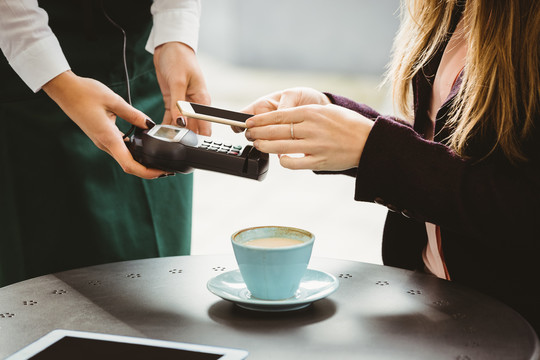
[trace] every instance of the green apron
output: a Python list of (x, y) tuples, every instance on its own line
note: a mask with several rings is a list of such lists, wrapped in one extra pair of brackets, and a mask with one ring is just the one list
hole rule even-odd
[[(189, 254), (191, 237), (192, 175), (182, 175), (152, 180), (145, 180), (124, 173), (112, 157), (97, 148), (92, 142), (43, 91), (32, 93), (1, 56), (0, 69), (0, 286), (44, 274), (96, 264), (153, 257)], [(91, 77), (108, 85), (112, 90), (126, 98), (126, 92), (122, 56), (123, 34), (107, 21), (97, 1), (51, 0), (39, 2), (49, 15), (49, 24), (57, 36), (73, 71), (80, 76)], [(110, 17), (125, 29), (127, 36), (127, 57), (133, 105), (159, 123), (162, 119), (164, 108), (151, 55), (143, 49), (151, 27), (150, 1), (104, 0), (105, 6)], [(125, 133), (131, 125), (119, 118), (116, 125)]]

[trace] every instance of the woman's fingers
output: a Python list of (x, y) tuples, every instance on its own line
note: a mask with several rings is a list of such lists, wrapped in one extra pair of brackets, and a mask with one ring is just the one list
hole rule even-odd
[[(279, 124), (281, 125), (269, 126), (265, 126), (248, 129), (245, 134), (248, 139), (278, 140), (293, 139), (294, 130), (291, 132), (291, 124)], [(299, 138), (297, 133), (294, 136), (295, 139)], [(295, 129), (298, 130), (298, 124)]]
[(253, 145), (259, 150), (266, 153), (279, 154), (288, 154), (309, 153), (312, 146), (309, 141), (303, 140), (256, 140)]
[(281, 154), (305, 154), (304, 157), (281, 157), (281, 162), (284, 167), (295, 169), (330, 170), (343, 170), (357, 166), (366, 140), (373, 125), (372, 121), (353, 111), (334, 105), (308, 105), (290, 109), (278, 110), (271, 113), (254, 116), (247, 121), (248, 129), (246, 136), (253, 141), (256, 148), (263, 152)]
[(306, 107), (300, 106), (301, 107), (290, 108), (279, 110), (274, 111), (253, 116), (246, 121), (247, 128), (281, 124), (299, 123), (304, 121), (304, 114)]
[(128, 104), (121, 96), (117, 96), (110, 106), (109, 110), (116, 115), (134, 125), (140, 128), (145, 129), (153, 127), (155, 124), (150, 118), (141, 111)]
[(318, 129), (318, 122), (317, 118), (323, 117), (324, 107), (317, 105), (309, 105), (279, 110), (264, 114), (254, 116), (246, 121), (247, 128), (246, 137), (249, 139), (258, 139), (273, 140), (288, 139), (292, 140), (305, 139), (313, 134)]
[(284, 155), (280, 157), (280, 164), (285, 168), (293, 170), (307, 170), (305, 169), (313, 170), (318, 170), (323, 169), (322, 165), (323, 164), (319, 165), (320, 161), (318, 161), (316, 157), (311, 155), (299, 156), (290, 156)]
[(258, 99), (241, 110), (241, 112), (255, 115), (265, 113), (276, 110), (279, 105), (279, 94), (272, 94)]
[(313, 89), (298, 87), (294, 88), (287, 89), (282, 91), (280, 99), (278, 108), (279, 110), (284, 109), (296, 107), (311, 104), (315, 104), (319, 103), (310, 96), (306, 96), (306, 92), (308, 92)]
[(142, 178), (149, 179), (153, 179), (166, 174), (164, 171), (155, 169), (148, 168), (134, 160), (131, 154), (121, 139), (120, 141), (113, 144), (109, 144), (107, 151), (118, 163), (122, 167), (123, 171), (129, 174), (135, 175)]

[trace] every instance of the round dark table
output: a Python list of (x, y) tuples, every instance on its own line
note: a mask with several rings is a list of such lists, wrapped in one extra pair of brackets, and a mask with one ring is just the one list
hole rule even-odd
[(47, 275), (0, 288), (0, 358), (6, 357), (54, 329), (81, 330), (245, 349), (249, 351), (249, 359), (449, 359), (457, 360), (500, 359), (540, 359), (539, 340), (529, 324), (513, 310), (499, 302), (462, 286), (427, 275), (384, 266), (334, 259), (312, 258), (309, 268), (327, 272), (339, 278), (340, 286), (336, 292), (304, 309), (290, 312), (259, 312), (243, 309), (212, 294), (205, 286), (208, 280), (224, 272), (237, 269), (234, 256), (186, 256), (150, 259), (100, 265)]

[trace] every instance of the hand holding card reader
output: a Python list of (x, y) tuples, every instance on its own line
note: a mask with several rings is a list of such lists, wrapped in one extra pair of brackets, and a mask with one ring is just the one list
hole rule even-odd
[(258, 180), (263, 180), (268, 170), (268, 154), (259, 151), (250, 145), (234, 145), (205, 136), (198, 135), (187, 129), (169, 125), (156, 125), (151, 130), (136, 129), (130, 140), (128, 147), (136, 161), (148, 167), (179, 173), (189, 173), (196, 169), (208, 170)]

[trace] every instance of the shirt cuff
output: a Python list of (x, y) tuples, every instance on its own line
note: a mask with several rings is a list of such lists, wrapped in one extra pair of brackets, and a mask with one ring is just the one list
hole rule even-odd
[(20, 54), (11, 59), (10, 64), (15, 71), (30, 88), (34, 92), (38, 92), (42, 86), (60, 74), (71, 69), (64, 55), (56, 36), (51, 35), (37, 41)]
[(181, 10), (169, 10), (171, 11), (161, 12), (153, 15), (153, 27), (145, 47), (147, 51), (153, 54), (156, 47), (168, 42), (181, 42), (191, 47), (196, 53), (198, 45), (199, 17), (197, 13), (193, 11)]

